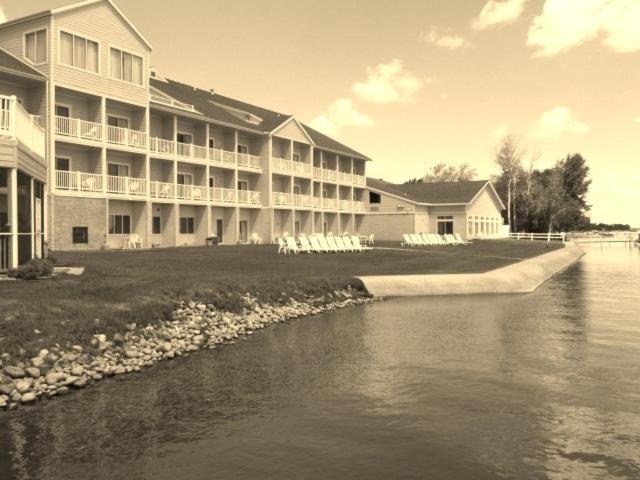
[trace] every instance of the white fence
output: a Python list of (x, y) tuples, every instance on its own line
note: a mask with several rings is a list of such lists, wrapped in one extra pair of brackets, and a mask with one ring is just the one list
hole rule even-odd
[(562, 241), (564, 244), (566, 240), (566, 233), (535, 233), (517, 232), (515, 233), (510, 233), (508, 237), (512, 239), (523, 240), (528, 240), (532, 241), (536, 240), (540, 241), (540, 240), (549, 242), (552, 241)]

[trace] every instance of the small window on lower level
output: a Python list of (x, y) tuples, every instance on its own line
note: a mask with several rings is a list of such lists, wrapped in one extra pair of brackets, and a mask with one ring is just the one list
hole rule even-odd
[(161, 217), (159, 216), (153, 216), (152, 219), (152, 234), (157, 235), (161, 234)]
[(180, 220), (180, 233), (183, 234), (194, 234), (194, 228), (195, 224), (194, 217), (181, 217)]
[(88, 227), (72, 227), (72, 234), (73, 244), (88, 244)]
[(380, 204), (381, 202), (381, 195), (378, 193), (370, 191), (369, 194), (369, 203), (372, 204)]

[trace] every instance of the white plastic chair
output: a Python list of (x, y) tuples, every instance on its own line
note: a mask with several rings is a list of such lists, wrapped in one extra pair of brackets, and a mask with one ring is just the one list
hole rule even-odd
[(297, 244), (294, 238), (289, 236), (288, 236), (284, 239), (285, 241), (289, 252), (293, 252), (294, 254), (298, 254), (300, 250), (299, 249)]
[(288, 254), (289, 252), (288, 248), (284, 241), (282, 237), (278, 237), (278, 242), (279, 248), (277, 253), (280, 254)]
[(403, 240), (401, 243), (402, 246), (414, 246), (414, 245), (413, 241), (409, 235), (410, 234), (403, 234)]
[(125, 240), (125, 248), (128, 249), (142, 248), (142, 245), (140, 237), (138, 234), (130, 234)]

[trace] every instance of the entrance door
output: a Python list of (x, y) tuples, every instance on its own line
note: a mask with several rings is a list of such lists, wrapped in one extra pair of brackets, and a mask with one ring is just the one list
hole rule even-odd
[(328, 231), (328, 229), (327, 222), (323, 222), (323, 235), (325, 235), (325, 237)]
[(295, 236), (298, 236), (300, 233), (300, 221), (296, 220), (294, 223), (294, 230)]
[(42, 210), (41, 199), (36, 197), (35, 200), (35, 209), (34, 213), (35, 219), (35, 231), (34, 256), (37, 258), (41, 258), (42, 254)]
[(223, 243), (223, 220), (221, 219), (217, 219), (216, 222), (216, 234), (218, 241), (219, 244)]
[(248, 223), (246, 220), (242, 220), (239, 222), (240, 238), (240, 242), (243, 243), (247, 243), (248, 239)]

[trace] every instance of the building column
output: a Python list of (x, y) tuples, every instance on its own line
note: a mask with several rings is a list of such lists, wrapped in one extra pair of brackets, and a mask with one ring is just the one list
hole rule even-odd
[(8, 213), (10, 228), (10, 247), (9, 268), (14, 268), (18, 266), (18, 226), (17, 191), (17, 177), (18, 171), (16, 167), (8, 169), (8, 176), (7, 180), (8, 192)]

